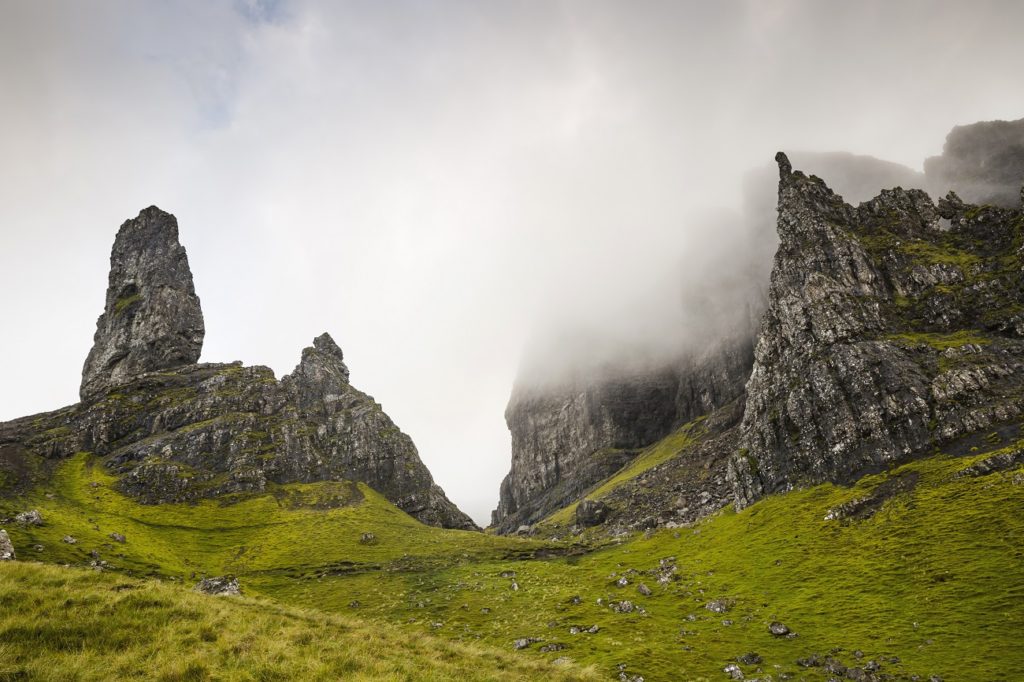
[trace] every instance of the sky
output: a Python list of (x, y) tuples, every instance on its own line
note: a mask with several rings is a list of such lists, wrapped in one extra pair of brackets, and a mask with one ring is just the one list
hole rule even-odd
[(511, 460), (503, 411), (527, 347), (564, 326), (591, 330), (594, 342), (621, 334), (657, 338), (679, 283), (743, 274), (750, 235), (743, 227), (744, 179), (783, 150), (847, 150), (921, 168), (955, 124), (1024, 117), (1022, 2), (767, 0), (700, 2), (517, 1), (107, 0), (92, 2), (0, 1), (0, 421), (73, 404), (104, 297), (110, 247), (119, 224), (153, 203), (177, 216), (208, 329), (202, 360), (266, 365), (286, 375), (315, 336), (328, 330), (344, 351), (354, 385), (371, 394), (414, 441), (435, 479), (461, 508), (485, 524)]

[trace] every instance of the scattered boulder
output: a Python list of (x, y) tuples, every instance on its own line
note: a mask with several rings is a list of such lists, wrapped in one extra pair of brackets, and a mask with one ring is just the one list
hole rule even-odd
[(762, 657), (756, 652), (748, 652), (738, 657), (737, 661), (744, 665), (760, 665), (763, 661)]
[(376, 537), (374, 533), (370, 532), (363, 532), (360, 537), (359, 544), (367, 545), (376, 544)]
[(632, 601), (627, 600), (616, 602), (612, 602), (610, 605), (611, 610), (617, 613), (632, 613), (636, 608)]
[(62, 539), (62, 542), (73, 545), (77, 543), (77, 539), (74, 537), (69, 535), (65, 535)]
[(126, 542), (126, 538), (123, 534), (116, 532), (111, 532), (108, 536), (116, 542), (124, 544)]
[(197, 583), (193, 590), (200, 593), (217, 596), (236, 596), (241, 594), (238, 579), (231, 575), (225, 576), (206, 578)]
[(11, 561), (16, 559), (15, 551), (6, 530), (0, 529), (0, 561)]
[(546, 653), (560, 651), (565, 649), (566, 645), (559, 643), (550, 643), (539, 648), (539, 652)]
[(29, 510), (31, 511), (19, 512), (14, 518), (15, 522), (23, 526), (42, 526), (44, 522), (40, 513), (36, 510)]
[(644, 596), (648, 596), (648, 597), (652, 595), (652, 590), (642, 583), (638, 585), (637, 590), (640, 594)]
[(576, 511), (576, 524), (583, 527), (591, 527), (599, 525), (606, 521), (610, 510), (606, 504), (600, 501), (590, 500), (581, 500), (577, 506)]
[(708, 602), (705, 606), (706, 609), (715, 613), (724, 613), (731, 609), (734, 603), (732, 600), (726, 599), (719, 599)]
[(723, 668), (723, 672), (727, 673), (731, 679), (736, 680), (744, 680), (744, 675), (742, 671), (738, 665), (734, 663), (730, 663)]
[(521, 650), (526, 648), (530, 646), (535, 643), (542, 641), (542, 639), (530, 637), (525, 638), (521, 638), (514, 640), (513, 645), (514, 650)]
[(771, 634), (777, 637), (784, 637), (790, 634), (790, 629), (782, 623), (774, 620), (769, 626), (768, 629)]

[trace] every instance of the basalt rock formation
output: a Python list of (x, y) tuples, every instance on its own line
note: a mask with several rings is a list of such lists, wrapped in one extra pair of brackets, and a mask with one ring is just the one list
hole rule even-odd
[(741, 394), (753, 361), (751, 336), (742, 334), (705, 354), (650, 372), (597, 378), (585, 377), (558, 387), (531, 388), (517, 385), (504, 414), (512, 436), (512, 468), (501, 484), (499, 506), (492, 514), (492, 523), (499, 532), (513, 532), (521, 525), (530, 524), (578, 498), (589, 487), (618, 470), (636, 456), (641, 449), (667, 435), (682, 424), (727, 403)]
[(794, 170), (780, 152), (778, 228), (780, 243), (773, 268), (767, 311), (763, 319), (741, 427), (740, 448), (729, 463), (738, 507), (746, 505), (762, 496), (805, 483), (847, 481), (962, 436), (1018, 418), (1024, 408), (1024, 211), (966, 204), (952, 192), (936, 204), (921, 190), (890, 189), (857, 207), (849, 206), (820, 179)]
[(174, 217), (153, 207), (123, 225), (114, 244), (106, 304), (83, 375), (82, 402), (64, 409), (0, 424), (0, 491), (23, 489), (44, 479), (60, 460), (85, 451), (119, 478), (119, 489), (144, 503), (186, 502), (215, 497), (227, 503), (234, 497), (273, 491), (279, 484), (345, 480), (366, 483), (408, 513), (427, 524), (457, 528), (476, 528), (470, 519), (452, 504), (432, 479), (410, 438), (396, 427), (377, 402), (351, 385), (341, 349), (327, 333), (315, 339), (293, 372), (278, 381), (269, 367), (198, 363), (204, 324)]
[(104, 311), (98, 321), (93, 346), (85, 362), (80, 393), (82, 401), (102, 394), (105, 390), (143, 373), (179, 367), (197, 362), (201, 351), (205, 329), (199, 299), (196, 295), (185, 249), (179, 244), (177, 222), (174, 216), (152, 206), (121, 226), (114, 243)]

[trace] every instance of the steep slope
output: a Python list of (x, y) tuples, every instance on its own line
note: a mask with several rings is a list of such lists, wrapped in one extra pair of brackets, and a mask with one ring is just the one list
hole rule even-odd
[(1016, 418), (1024, 407), (1024, 340), (1024, 283), (1019, 249), (1024, 240), (1024, 215), (1022, 211), (965, 205), (952, 193), (935, 206), (924, 191), (893, 189), (854, 209), (816, 177), (793, 171), (786, 156), (779, 153), (779, 247), (747, 395), (739, 454), (730, 460), (738, 505), (804, 483), (847, 480), (930, 449), (936, 444)]
[(501, 486), (499, 508), (492, 514), (492, 523), (499, 532), (513, 532), (522, 524), (531, 524), (579, 497), (582, 492), (632, 460), (638, 452), (688, 421), (736, 398), (742, 391), (752, 360), (752, 346), (747, 335), (740, 335), (704, 353), (655, 370), (602, 378), (589, 375), (556, 387), (516, 386), (504, 415), (512, 436), (512, 466)]
[(80, 452), (90, 452), (119, 477), (118, 488), (145, 503), (182, 502), (220, 496), (259, 493), (274, 484), (342, 480), (364, 482), (425, 524), (475, 529), (473, 522), (452, 504), (432, 479), (410, 438), (400, 431), (372, 398), (352, 387), (340, 347), (325, 333), (304, 350), (295, 372), (277, 381), (269, 368), (224, 364), (195, 364), (202, 344), (202, 316), (173, 216), (151, 207), (123, 225), (114, 244), (105, 310), (98, 322), (94, 346), (83, 372), (82, 402), (58, 411), (0, 424), (0, 493), (9, 495), (44, 480), (57, 462)]

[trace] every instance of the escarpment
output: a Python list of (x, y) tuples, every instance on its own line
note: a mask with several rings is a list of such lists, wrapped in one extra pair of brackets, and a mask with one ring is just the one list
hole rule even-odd
[(740, 448), (729, 463), (738, 506), (744, 506), (764, 495), (807, 483), (849, 480), (961, 436), (1018, 418), (1024, 408), (1024, 275), (1021, 250), (1024, 245), (1024, 213), (1019, 209), (967, 205), (952, 192), (936, 204), (923, 191), (894, 189), (856, 207), (848, 205), (820, 179), (792, 169), (785, 155), (780, 154), (778, 228), (780, 243), (772, 272), (767, 311), (762, 321), (741, 429)]
[[(811, 162), (836, 172), (839, 185), (865, 202), (852, 206), (816, 176), (793, 170), (785, 154), (777, 156), (776, 226), (778, 237), (763, 316), (755, 333), (708, 344), (709, 352), (699, 362), (679, 363), (647, 374), (589, 375), (553, 389), (517, 386), (505, 414), (512, 437), (512, 468), (500, 487), (501, 501), (491, 520), (500, 533), (543, 520), (555, 527), (573, 523), (573, 503), (587, 501), (586, 509), (600, 508), (601, 533), (613, 533), (691, 522), (734, 502), (740, 509), (769, 494), (826, 481), (844, 484), (907, 460), (939, 451), (955, 452), (986, 434), (1016, 435), (1024, 410), (1024, 171), (1020, 121), (984, 123), (953, 129), (942, 156), (927, 161), (925, 174), (874, 159), (839, 155), (805, 155)], [(903, 178), (912, 187), (946, 187), (937, 204), (923, 189), (870, 189), (883, 179)], [(757, 200), (753, 220), (772, 211), (765, 201)], [(949, 187), (989, 203), (969, 204)], [(577, 530), (594, 525), (587, 519), (576, 523)]]
[(655, 370), (604, 377), (585, 376), (558, 386), (538, 388), (516, 386), (504, 415), (512, 437), (512, 467), (501, 484), (499, 505), (492, 515), (492, 523), (500, 533), (515, 531), (520, 525), (530, 524), (573, 501), (594, 484), (618, 470), (635, 457), (641, 449), (667, 435), (682, 424), (727, 403), (741, 394), (753, 360), (751, 335), (740, 334), (704, 353)]
[(114, 243), (106, 303), (83, 374), (81, 403), (57, 411), (0, 424), (0, 484), (6, 489), (23, 489), (39, 481), (61, 460), (84, 450), (119, 478), (118, 488), (145, 503), (190, 502), (206, 498), (230, 499), (254, 493), (272, 492), (277, 484), (339, 480), (364, 482), (425, 524), (456, 528), (476, 527), (448, 498), (433, 480), (410, 438), (399, 430), (377, 402), (351, 385), (341, 349), (327, 333), (315, 338), (292, 373), (278, 381), (269, 367), (198, 363), (203, 337), (203, 318), (174, 217), (152, 206), (123, 225)]

